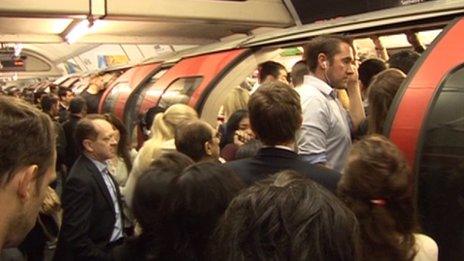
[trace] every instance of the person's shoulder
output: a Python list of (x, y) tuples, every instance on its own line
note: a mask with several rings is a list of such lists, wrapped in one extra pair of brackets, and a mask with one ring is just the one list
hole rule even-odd
[(225, 162), (223, 165), (228, 168), (236, 169), (245, 166), (251, 162), (253, 158), (246, 158), (244, 159), (234, 160)]
[(329, 191), (334, 192), (336, 191), (337, 185), (342, 175), (338, 172), (321, 165), (317, 164), (313, 164), (302, 160), (298, 160), (298, 163), (295, 163), (295, 169), (310, 178), (314, 181), (318, 183), (328, 189)]
[(426, 235), (422, 234), (414, 234), (415, 240), (416, 251), (417, 251), (415, 258), (414, 256), (414, 261), (431, 261), (438, 260), (438, 245), (433, 239)]
[(325, 176), (339, 179), (341, 176), (341, 174), (340, 173), (336, 171), (319, 164), (313, 164), (299, 159), (300, 164), (304, 166), (308, 171), (309, 172), (316, 174), (324, 175)]
[(92, 163), (92, 161), (85, 156), (81, 154), (76, 160), (71, 169), (69, 174), (69, 178), (74, 177), (76, 177), (83, 178), (87, 176), (86, 174), (92, 172), (98, 171), (97, 167)]

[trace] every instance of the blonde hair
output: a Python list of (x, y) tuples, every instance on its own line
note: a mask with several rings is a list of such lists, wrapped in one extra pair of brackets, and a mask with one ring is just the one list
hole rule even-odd
[(248, 91), (240, 87), (236, 87), (232, 89), (232, 90), (227, 96), (225, 101), (223, 105), (223, 113), (226, 118), (230, 117), (235, 111), (242, 109), (247, 109), (247, 106), (250, 95)]
[(155, 118), (151, 127), (151, 137), (143, 145), (139, 151), (137, 164), (139, 169), (144, 169), (151, 164), (152, 161), (158, 157), (161, 153), (163, 143), (174, 138), (175, 129), (183, 122), (189, 120), (198, 119), (198, 115), (194, 109), (184, 104), (174, 104), (168, 108), (165, 112), (156, 114)]

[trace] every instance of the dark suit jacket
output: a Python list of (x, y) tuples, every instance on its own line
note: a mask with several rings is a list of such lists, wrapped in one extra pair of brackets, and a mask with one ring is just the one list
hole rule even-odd
[(68, 168), (68, 170), (70, 170), (73, 164), (79, 156), (77, 144), (76, 144), (74, 136), (75, 131), (78, 122), (82, 117), (71, 114), (70, 113), (69, 119), (63, 124), (63, 128), (64, 134), (66, 138), (67, 143), (66, 152), (65, 164)]
[[(115, 211), (113, 202), (109, 191), (100, 172), (93, 162), (85, 156), (81, 155), (73, 166), (65, 184), (62, 197), (63, 219), (56, 252), (54, 260), (109, 260), (109, 248), (108, 244), (113, 231), (115, 222)], [(117, 184), (113, 181), (116, 187), (119, 200), (119, 204), (121, 207), (120, 195)]]
[(314, 181), (322, 185), (330, 191), (335, 192), (339, 180), (341, 176), (338, 172), (329, 169), (322, 166), (316, 165), (300, 160), (298, 155), (294, 152), (288, 150), (277, 148), (271, 148), (262, 148), (258, 151), (257, 155), (251, 158), (228, 162), (224, 165), (231, 169), (249, 186), (258, 181), (266, 178), (277, 172), (284, 170), (293, 170), (310, 178)]

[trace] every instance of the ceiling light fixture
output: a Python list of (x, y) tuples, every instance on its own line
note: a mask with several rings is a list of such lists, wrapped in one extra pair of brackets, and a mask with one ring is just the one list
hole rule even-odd
[(91, 22), (87, 19), (79, 22), (72, 27), (66, 35), (65, 37), (66, 41), (70, 44), (74, 43), (80, 38), (89, 32), (90, 28), (93, 26), (93, 22)]
[(76, 22), (77, 21), (72, 22), (65, 32), (63, 37), (63, 34), (61, 35), (69, 44), (75, 43), (78, 39), (92, 31), (96, 29), (97, 25), (101, 25), (101, 19), (106, 18), (107, 10), (107, 0), (89, 0), (89, 12), (86, 19)]

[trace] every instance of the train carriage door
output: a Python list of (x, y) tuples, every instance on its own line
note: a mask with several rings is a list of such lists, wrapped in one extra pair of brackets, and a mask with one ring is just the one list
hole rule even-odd
[(128, 70), (119, 77), (107, 88), (103, 94), (100, 104), (99, 109), (100, 112), (106, 112), (113, 113), (117, 117), (123, 121), (124, 115), (124, 108), (127, 101), (132, 91), (144, 81), (145, 81), (149, 74), (153, 71), (160, 67), (160, 63), (153, 63), (149, 64), (136, 66)]
[(456, 20), (446, 28), (427, 50), (416, 64), (400, 90), (392, 106), (386, 125), (387, 129), (386, 133), (398, 146), (405, 154), (410, 163), (414, 168), (417, 200), (419, 208), (421, 223), (425, 233), (433, 237), (438, 243), (440, 260), (459, 260), (464, 254), (464, 102), (464, 51), (462, 41), (464, 33), (464, 17)]
[[(157, 81), (152, 88), (157, 91), (151, 92), (149, 97), (146, 97), (143, 106), (145, 110), (156, 105), (166, 108), (175, 103), (184, 103), (196, 108), (206, 94), (231, 66), (240, 60), (242, 56), (248, 53), (246, 49), (233, 50), (207, 54), (186, 58), (182, 60), (165, 73), (166, 74)], [(158, 91), (162, 88), (163, 90), (162, 96)]]

